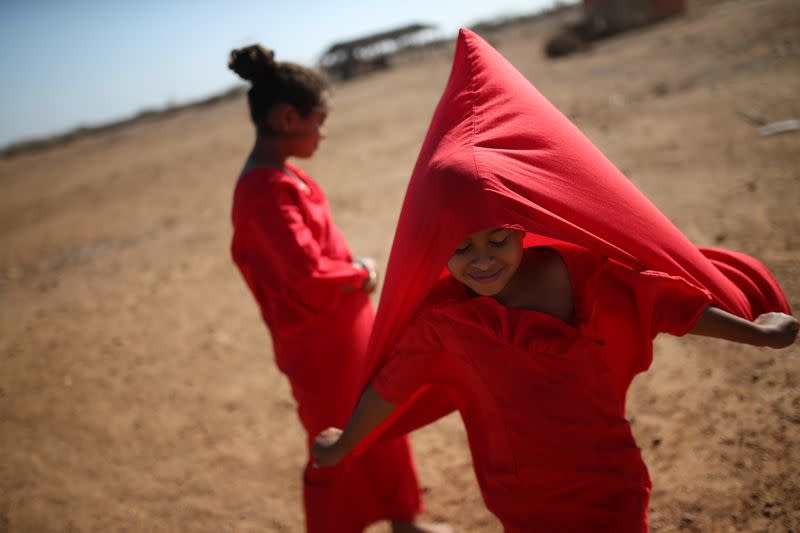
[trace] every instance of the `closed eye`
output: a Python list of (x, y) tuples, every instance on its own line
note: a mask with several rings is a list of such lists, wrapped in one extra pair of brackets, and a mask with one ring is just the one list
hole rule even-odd
[(509, 239), (510, 235), (506, 235), (506, 237), (499, 241), (495, 241), (491, 240), (489, 241), (489, 245), (493, 247), (499, 248), (505, 245)]
[(468, 251), (472, 247), (471, 243), (466, 243), (468, 244), (463, 245), (455, 250), (455, 254), (462, 254)]

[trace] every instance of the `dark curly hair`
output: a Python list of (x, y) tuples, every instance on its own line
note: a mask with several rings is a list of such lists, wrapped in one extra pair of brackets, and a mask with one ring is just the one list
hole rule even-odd
[(307, 116), (322, 100), (322, 95), (328, 87), (327, 81), (318, 71), (289, 62), (276, 62), (272, 51), (256, 44), (231, 51), (228, 67), (243, 79), (250, 82), (252, 86), (248, 92), (248, 100), (251, 119), (260, 131), (270, 131), (266, 121), (267, 113), (274, 105), (287, 103), (293, 106), (301, 116)]

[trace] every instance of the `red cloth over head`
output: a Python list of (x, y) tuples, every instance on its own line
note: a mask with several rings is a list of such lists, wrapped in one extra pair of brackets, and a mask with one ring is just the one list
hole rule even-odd
[[(504, 58), (475, 33), (461, 29), (449, 81), (437, 107), (408, 186), (394, 240), (368, 354), (373, 376), (382, 365), (401, 331), (442, 276), (446, 276), (446, 262), (463, 239), (471, 233), (493, 227), (512, 226), (527, 230), (526, 247), (535, 244), (540, 235), (579, 244), (638, 270), (652, 270), (679, 277), (711, 294), (715, 305), (749, 320), (766, 311), (790, 312), (785, 296), (766, 268), (751, 257), (723, 250), (705, 250), (694, 246), (589, 140)], [(389, 434), (401, 433), (433, 421), (453, 409), (448, 397), (434, 386), (422, 389), (361, 444), (360, 450), (391, 427)]]
[(682, 336), (692, 328), (712, 296), (679, 277), (656, 272), (636, 270), (576, 245), (553, 240), (527, 252), (530, 262), (557, 253), (565, 265), (571, 286), (572, 311), (568, 320), (535, 310), (506, 307), (492, 297), (470, 295), (466, 287), (451, 277), (441, 281), (399, 337), (385, 363), (371, 384), (385, 400), (401, 406), (421, 387), (432, 384), (445, 389), (464, 422), (471, 453), (473, 466), (487, 508), (499, 518), (506, 532), (529, 531), (576, 533), (641, 533), (646, 531), (650, 480), (625, 415), (625, 395), (634, 376), (650, 366), (653, 339), (660, 331)]

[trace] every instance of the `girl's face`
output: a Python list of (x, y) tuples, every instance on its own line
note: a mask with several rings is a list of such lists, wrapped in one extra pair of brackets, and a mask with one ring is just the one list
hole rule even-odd
[(458, 280), (480, 295), (487, 296), (495, 296), (505, 288), (519, 267), (523, 255), (522, 240), (522, 232), (514, 229), (504, 228), (494, 228), (474, 233), (464, 240), (447, 263), (448, 270)]
[(300, 158), (308, 158), (312, 156), (318, 147), (320, 142), (327, 136), (324, 124), (329, 112), (329, 100), (327, 94), (323, 94), (321, 101), (308, 115), (302, 116), (292, 108), (292, 112), (288, 118), (285, 130), (287, 134), (284, 138), (287, 145), (287, 154)]

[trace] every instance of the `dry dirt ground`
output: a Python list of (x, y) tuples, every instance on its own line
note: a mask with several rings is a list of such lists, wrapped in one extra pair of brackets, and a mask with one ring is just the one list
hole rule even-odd
[[(244, 98), (136, 124), (0, 163), (0, 532), (189, 531), (301, 531), (300, 472), (304, 459), (303, 438), (287, 384), (274, 367), (269, 340), (254, 304), (229, 257), (229, 207), (234, 182), (252, 139)], [(595, 142), (698, 245), (724, 245), (760, 257), (780, 280), (795, 310), (800, 304), (800, 131), (762, 138), (749, 116), (775, 120), (800, 117), (800, 10), (796, 0), (745, 0), (696, 5), (688, 16), (599, 43), (590, 52), (550, 63), (541, 56), (544, 33), (534, 26), (496, 37), (497, 47)], [(800, 532), (800, 345), (779, 352), (702, 339), (658, 338), (654, 368), (637, 379), (629, 395), (629, 415), (655, 482), (650, 511), (653, 532)], [(313, 160), (300, 163), (327, 191), (335, 217), (356, 253), (373, 255), (384, 266), (404, 189), (429, 119), (450, 70), (448, 52), (338, 87), (327, 140)], [(429, 519), (448, 520), (465, 532), (494, 532), (500, 529), (481, 504), (459, 418), (451, 417), (412, 435)]]

